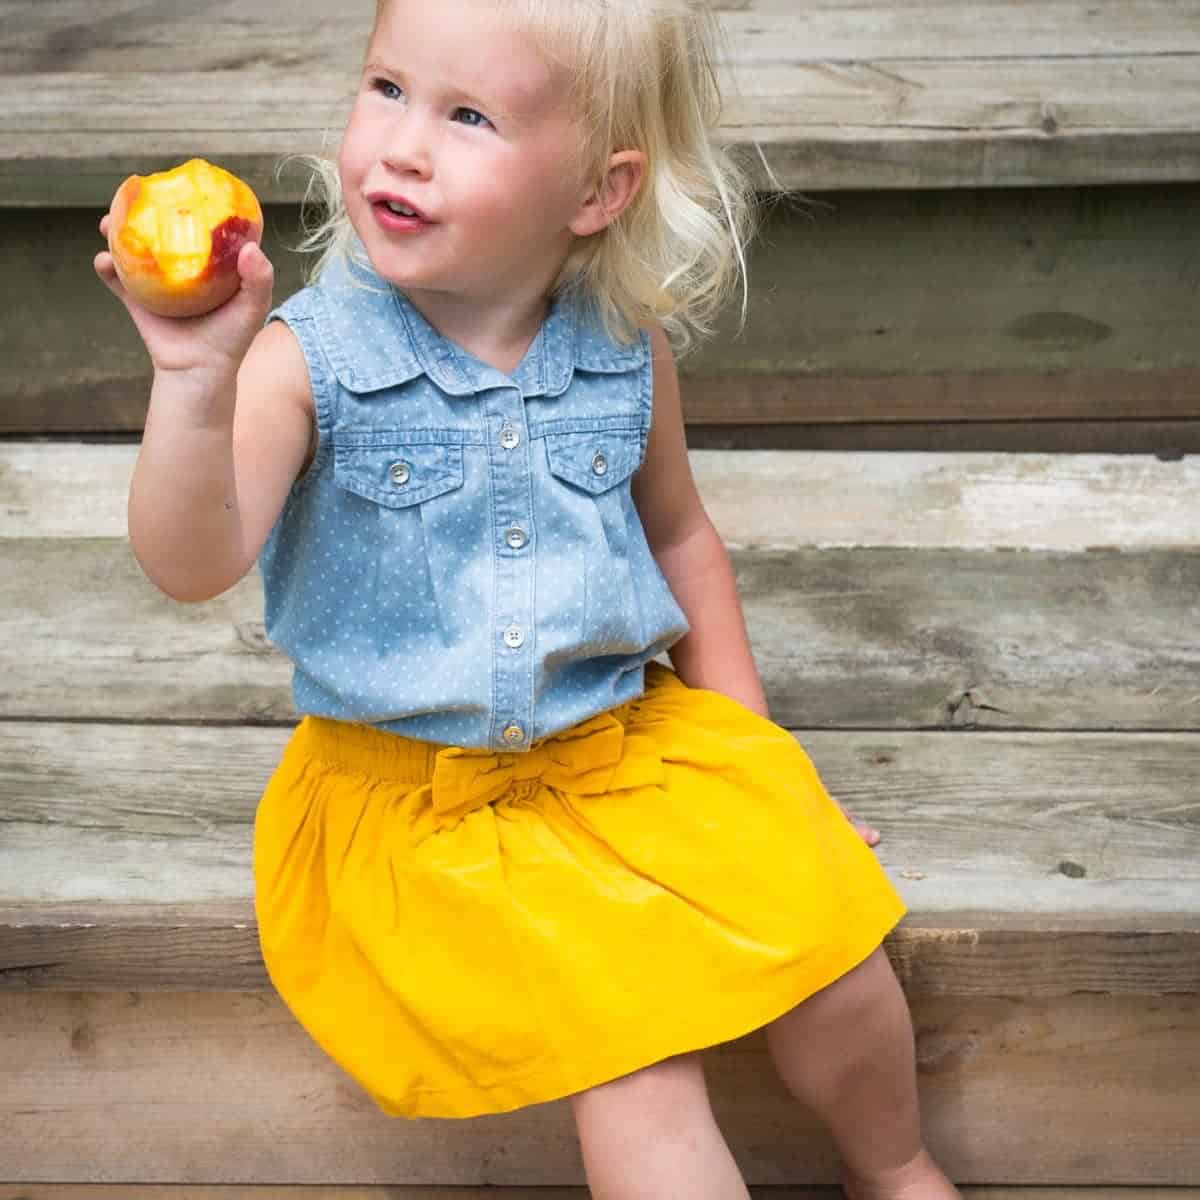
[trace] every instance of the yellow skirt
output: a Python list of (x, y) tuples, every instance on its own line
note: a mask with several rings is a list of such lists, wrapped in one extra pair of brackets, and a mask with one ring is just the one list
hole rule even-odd
[(263, 959), (275, 988), (311, 1038), (391, 1116), (464, 1118), (558, 1099), (671, 1056), (735, 1039), (768, 1023), (867, 958), (906, 911), (875, 857), (824, 789), (808, 757), (785, 730), (720, 693), (688, 687), (664, 665), (650, 663), (643, 696), (513, 755), (418, 742), (365, 725), (304, 717), (260, 801), (253, 840), (256, 908)]

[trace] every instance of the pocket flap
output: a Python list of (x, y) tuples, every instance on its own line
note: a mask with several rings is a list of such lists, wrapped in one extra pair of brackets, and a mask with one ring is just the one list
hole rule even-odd
[(463, 486), (463, 452), (461, 444), (406, 444), (401, 442), (358, 446), (338, 441), (335, 445), (335, 481), (342, 488), (387, 507), (401, 508), (420, 503)]
[(636, 471), (641, 461), (641, 436), (637, 429), (606, 430), (547, 433), (545, 439), (549, 468), (554, 475), (594, 494), (605, 492), (627, 479)]

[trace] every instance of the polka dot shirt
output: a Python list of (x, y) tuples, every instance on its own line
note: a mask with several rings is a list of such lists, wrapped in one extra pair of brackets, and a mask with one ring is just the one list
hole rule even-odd
[(626, 347), (611, 340), (592, 311), (570, 298), (557, 298), (520, 365), (509, 375), (483, 363), (438, 333), (404, 297), (367, 269), (346, 258), (267, 316), (287, 323), (303, 349), (311, 379), (319, 439), (315, 461), (293, 488), (261, 554), (268, 638), (292, 660), (296, 711), (368, 723), (421, 740), (516, 751), (642, 693), (644, 665), (687, 633), (687, 623), (649, 549), (630, 491), (631, 477), (644, 457), (653, 401), (648, 337)]

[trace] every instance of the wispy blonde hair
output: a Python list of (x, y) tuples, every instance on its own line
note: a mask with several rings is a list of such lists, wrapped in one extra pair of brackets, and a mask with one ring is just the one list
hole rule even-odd
[[(610, 335), (626, 344), (648, 323), (661, 323), (677, 353), (685, 353), (699, 337), (711, 336), (716, 315), (740, 281), (743, 324), (747, 310), (746, 247), (757, 229), (757, 212), (750, 178), (712, 137), (721, 116), (722, 97), (716, 57), (723, 35), (714, 13), (690, 0), (495, 0), (536, 43), (548, 60), (567, 69), (574, 104), (587, 136), (581, 149), (583, 174), (598, 186), (611, 153), (634, 148), (647, 154), (648, 168), (636, 198), (612, 224), (596, 235), (577, 239), (552, 289), (555, 293), (569, 289), (594, 306)], [(315, 280), (334, 256), (352, 254), (356, 239), (343, 203), (335, 161), (319, 156), (302, 156), (312, 172), (301, 215), (305, 235), (298, 249), (320, 253), (309, 274)], [(377, 0), (376, 27), (388, 1)]]

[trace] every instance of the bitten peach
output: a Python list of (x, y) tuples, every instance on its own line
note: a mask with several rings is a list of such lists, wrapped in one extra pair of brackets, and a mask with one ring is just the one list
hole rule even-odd
[(144, 176), (132, 175), (119, 186), (111, 206), (107, 238), (116, 272), (124, 288), (147, 309), (162, 316), (183, 317), (205, 314), (231, 298), (240, 286), (236, 260), (245, 241), (262, 242), (263, 218), (259, 201), (249, 186), (229, 172), (197, 157), (168, 171)]

